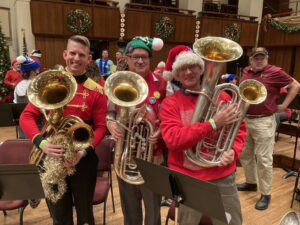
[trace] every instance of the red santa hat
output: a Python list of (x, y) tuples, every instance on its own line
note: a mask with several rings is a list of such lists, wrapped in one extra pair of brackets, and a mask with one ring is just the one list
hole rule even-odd
[(19, 62), (15, 59), (14, 59), (11, 64), (12, 67), (13, 65), (14, 67), (15, 63)]
[(170, 81), (174, 78), (176, 79), (176, 76), (179, 69), (184, 66), (189, 65), (199, 65), (203, 72), (204, 70), (204, 62), (201, 57), (193, 52), (192, 49), (187, 46), (182, 45), (172, 48), (169, 52), (168, 58), (167, 60), (165, 70), (163, 74), (164, 79)]

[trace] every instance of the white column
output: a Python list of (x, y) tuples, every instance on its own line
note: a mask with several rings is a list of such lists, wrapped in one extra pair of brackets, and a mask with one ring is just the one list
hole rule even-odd
[(21, 30), (25, 28), (25, 34), (28, 52), (29, 54), (34, 48), (35, 50), (35, 40), (34, 36), (32, 32), (31, 19), (30, 4), (30, 0), (16, 0), (16, 6), (15, 4), (16, 14), (16, 29), (18, 44), (19, 48), (18, 49), (18, 55), (22, 55), (23, 39), (23, 35)]
[(249, 16), (253, 16), (258, 17), (258, 20), (260, 24), (261, 18), (263, 7), (263, 0), (239, 0), (238, 10), (238, 14), (243, 15)]

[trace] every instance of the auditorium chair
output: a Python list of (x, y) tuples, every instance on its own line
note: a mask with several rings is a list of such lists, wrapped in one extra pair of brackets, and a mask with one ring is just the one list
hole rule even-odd
[[(31, 150), (33, 146), (32, 142), (28, 140), (7, 140), (0, 144), (0, 165), (17, 164), (28, 164), (28, 161)], [(28, 204), (28, 200), (15, 200), (7, 201), (9, 200), (5, 201), (0, 201), (0, 210), (4, 212), (4, 215), (6, 215), (6, 211), (12, 210), (19, 209), (20, 217), (19, 222), (20, 220), (20, 225), (24, 224), (23, 223), (23, 217), (24, 211)]]
[[(96, 186), (93, 201), (93, 205), (97, 205), (102, 203), (104, 204), (103, 211), (103, 224), (107, 223), (106, 222), (106, 204), (109, 191), (110, 189), (111, 193), (112, 203), (113, 208), (113, 212), (115, 212), (115, 208), (113, 191), (112, 182), (112, 152), (115, 144), (114, 140), (107, 136), (102, 141), (95, 149), (97, 155), (99, 159), (98, 166), (97, 171), (98, 169), (98, 173), (102, 176), (97, 176)], [(104, 173), (107, 173), (107, 176), (104, 176)]]

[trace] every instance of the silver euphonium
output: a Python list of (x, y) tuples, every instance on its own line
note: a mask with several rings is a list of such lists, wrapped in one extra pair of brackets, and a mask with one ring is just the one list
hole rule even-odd
[(42, 134), (45, 139), (50, 143), (63, 145), (66, 151), (63, 156), (63, 159), (56, 159), (45, 154), (41, 149), (34, 147), (30, 155), (29, 163), (36, 165), (39, 169), (42, 184), (46, 197), (54, 203), (61, 199), (67, 188), (65, 178), (75, 173), (75, 168), (66, 168), (64, 165), (64, 160), (67, 160), (71, 162), (75, 160), (77, 152), (92, 145), (93, 137), (93, 132), (91, 127), (85, 123), (81, 118), (72, 115), (65, 117), (63, 117), (64, 108), (75, 96), (77, 89), (77, 84), (72, 74), (68, 72), (59, 70), (48, 70), (38, 75), (30, 84), (27, 92), (29, 101), (43, 112), (47, 122), (43, 129)]
[(118, 140), (115, 146), (114, 167), (116, 174), (123, 180), (128, 183), (136, 185), (144, 183), (144, 181), (140, 173), (134, 160), (138, 158), (151, 162), (153, 161), (153, 145), (148, 142), (148, 138), (152, 135), (155, 130), (154, 120), (148, 119), (155, 115), (148, 106), (137, 107), (144, 102), (148, 95), (148, 86), (145, 80), (139, 75), (135, 73), (127, 71), (119, 71), (109, 76), (105, 84), (105, 92), (109, 100), (117, 106), (117, 117), (114, 121), (118, 124), (124, 135), (123, 139)]
[[(193, 46), (195, 53), (201, 56), (205, 62), (205, 68), (201, 88), (192, 121), (192, 123), (208, 121), (211, 118), (226, 105), (231, 104), (236, 106), (241, 115), (241, 119), (229, 126), (226, 126), (216, 132), (214, 132), (210, 138), (206, 138), (199, 142), (196, 147), (195, 154), (191, 149), (184, 152), (189, 161), (196, 165), (203, 167), (212, 167), (217, 166), (220, 162), (220, 158), (224, 151), (231, 149), (233, 145), (243, 119), (246, 112), (250, 104), (259, 104), (265, 100), (267, 92), (263, 84), (255, 80), (247, 80), (241, 83), (239, 87), (231, 83), (227, 83), (216, 85), (222, 73), (224, 67), (226, 63), (237, 59), (242, 55), (243, 51), (240, 45), (233, 41), (225, 38), (217, 37), (205, 37), (197, 40)], [(222, 91), (228, 91), (231, 93), (232, 99), (230, 103), (219, 102)]]

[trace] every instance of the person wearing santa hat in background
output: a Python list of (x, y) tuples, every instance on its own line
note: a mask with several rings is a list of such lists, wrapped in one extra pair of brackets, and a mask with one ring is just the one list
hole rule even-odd
[[(156, 75), (150, 71), (150, 61), (153, 49), (157, 51), (163, 48), (163, 41), (158, 38), (151, 39), (147, 37), (136, 37), (127, 44), (125, 49), (125, 53), (129, 70), (129, 71), (134, 72), (143, 77), (148, 84), (149, 90), (148, 96), (144, 102), (148, 107), (152, 109), (157, 118), (153, 118), (153, 120), (158, 121), (158, 114), (161, 102), (166, 97), (166, 81), (160, 76)], [(145, 214), (144, 225), (161, 225), (161, 217), (160, 210), (161, 196), (152, 192), (144, 184), (138, 185), (129, 184), (118, 177), (121, 205), (124, 217), (124, 225), (143, 225), (143, 212), (142, 201), (144, 202)], [(155, 146), (153, 153), (153, 160), (155, 164), (161, 164), (163, 161), (163, 151), (165, 151), (165, 144), (164, 144), (160, 134), (159, 125), (155, 132), (149, 138), (149, 143)], [(107, 126), (114, 139), (117, 141), (124, 138), (120, 128), (117, 123), (113, 121), (116, 117), (115, 112), (115, 107), (110, 102), (109, 107), (109, 111), (107, 121)]]
[[(208, 168), (206, 167), (201, 167), (190, 162), (185, 155), (186, 150), (195, 148), (198, 143), (203, 140), (208, 141), (208, 138), (214, 142), (218, 139), (220, 129), (237, 121), (240, 119), (236, 107), (232, 105), (226, 105), (209, 120), (192, 124), (192, 119), (199, 95), (184, 91), (187, 89), (198, 92), (201, 90), (201, 81), (205, 65), (201, 57), (193, 52), (188, 46), (178, 46), (170, 50), (164, 75), (170, 79), (174, 78), (182, 83), (182, 89), (163, 101), (160, 112), (161, 125), (160, 127), (163, 138), (169, 150), (168, 157), (168, 167), (172, 170), (185, 174), (199, 180), (213, 183), (219, 187), (224, 205), (225, 211), (231, 215), (230, 225), (242, 225), (242, 215), (240, 203), (235, 182), (236, 161), (239, 157), (245, 144), (247, 133), (245, 123), (243, 123), (235, 139), (233, 147), (223, 153), (217, 166)], [(179, 205), (179, 225), (198, 225), (203, 214), (182, 204)], [(221, 101), (230, 102), (230, 96), (225, 93), (221, 93)], [(212, 218), (211, 219), (214, 225), (223, 225), (225, 224)]]
[(14, 60), (13, 60), (11, 64), (11, 68), (6, 74), (4, 79), (4, 83), (8, 88), (11, 92), (11, 99), (13, 99), (13, 92), (16, 86), (23, 78), (20, 72), (20, 64), (16, 59)]
[(31, 55), (30, 53), (30, 58), (35, 61), (39, 63), (40, 64), (41, 72), (45, 70), (44, 68), (43, 70), (42, 63), (42, 52), (39, 50), (34, 50), (36, 49), (32, 50)]

